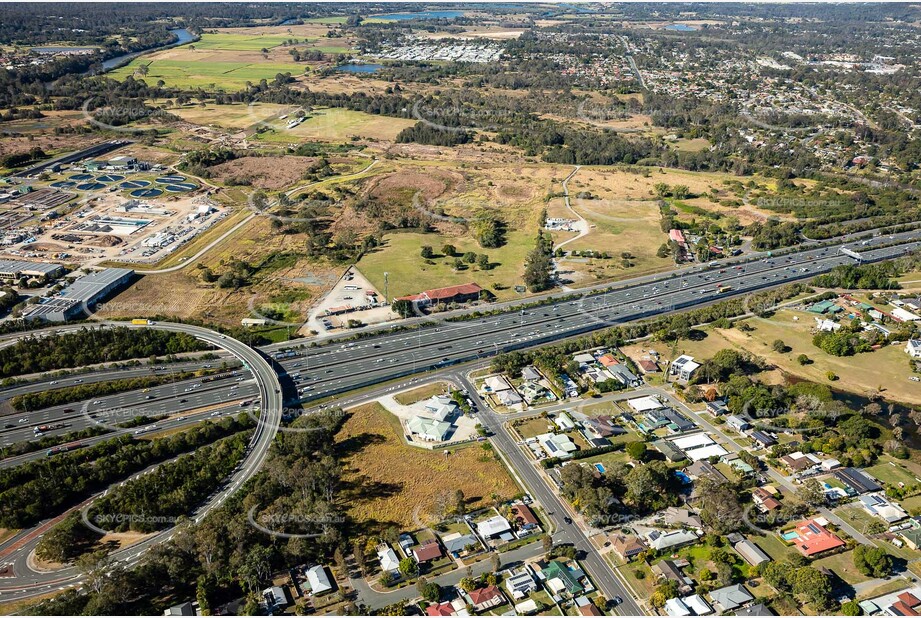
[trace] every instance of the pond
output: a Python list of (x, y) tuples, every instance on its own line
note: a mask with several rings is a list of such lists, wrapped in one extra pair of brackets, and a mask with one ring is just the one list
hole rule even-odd
[(671, 24), (665, 27), (666, 30), (674, 31), (687, 32), (692, 32), (697, 30), (696, 28), (685, 24)]
[(337, 67), (338, 71), (353, 73), (368, 74), (378, 72), (384, 65), (376, 64), (350, 63)]

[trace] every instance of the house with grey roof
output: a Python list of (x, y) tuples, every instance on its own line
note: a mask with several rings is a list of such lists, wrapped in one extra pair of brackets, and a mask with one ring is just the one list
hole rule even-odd
[(710, 596), (713, 605), (722, 613), (734, 610), (754, 600), (753, 595), (741, 584), (735, 584), (711, 591)]

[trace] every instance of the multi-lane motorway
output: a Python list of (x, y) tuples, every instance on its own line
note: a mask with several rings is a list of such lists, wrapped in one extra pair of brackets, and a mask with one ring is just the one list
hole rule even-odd
[[(196, 512), (193, 517), (197, 522), (209, 511), (224, 502), (228, 496), (256, 473), (264, 462), (281, 421), (283, 412), (281, 389), (276, 372), (265, 358), (257, 351), (234, 339), (204, 328), (183, 324), (157, 323), (156, 328), (171, 331), (188, 333), (233, 355), (255, 379), (256, 385), (255, 394), (260, 402), (260, 413), (257, 425), (243, 461), (221, 490), (212, 496)], [(17, 577), (6, 585), (0, 579), (0, 600), (9, 601), (32, 597), (79, 582), (82, 576), (76, 568), (70, 567), (51, 572), (36, 572), (28, 567), (26, 559), (40, 539), (40, 534), (26, 534), (15, 540), (17, 544), (15, 551), (5, 560), (12, 560)], [(113, 560), (126, 565), (134, 564), (152, 546), (173, 537), (174, 529), (169, 529), (130, 547), (110, 554)], [(133, 328), (148, 328), (144, 326), (126, 325)], [(125, 325), (120, 323), (108, 323), (108, 326)]]
[[(228, 401), (256, 397), (261, 405), (258, 425), (245, 461), (223, 489), (198, 511), (196, 519), (221, 502), (261, 467), (282, 417), (285, 396), (291, 404), (322, 399), (363, 387), (434, 369), (446, 369), (460, 363), (484, 358), (503, 351), (527, 347), (584, 333), (603, 327), (690, 308), (808, 278), (854, 260), (834, 247), (812, 248), (782, 256), (726, 261), (712, 267), (700, 266), (670, 274), (624, 282), (604, 293), (454, 322), (439, 322), (409, 330), (386, 331), (354, 341), (341, 341), (315, 347), (294, 344), (267, 346), (266, 354), (273, 355), (284, 349), (293, 349), (295, 356), (279, 360), (277, 373), (263, 355), (240, 342), (206, 329), (186, 325), (161, 323), (153, 327), (190, 333), (231, 354), (242, 363), (241, 374), (225, 377), (210, 386), (178, 383), (151, 388), (149, 393), (129, 393), (77, 404), (90, 415), (120, 407), (162, 412), (164, 405), (146, 405), (159, 399), (173, 411), (211, 406), (226, 406)], [(878, 236), (850, 249), (859, 250), (866, 262), (890, 259), (921, 246), (917, 230), (888, 236)], [(78, 575), (67, 569), (50, 574), (33, 574), (16, 582), (18, 592), (0, 587), (0, 599), (26, 598), (63, 581), (73, 582)], [(500, 427), (489, 427), (496, 434), (497, 446), (512, 458), (514, 467), (527, 477), (533, 474), (526, 462), (516, 461), (520, 454)], [(625, 590), (594, 551), (588, 551), (588, 568), (602, 573), (603, 588), (617, 592)], [(151, 545), (170, 537), (169, 531), (115, 554), (115, 558), (131, 564)], [(51, 422), (66, 415), (63, 405), (58, 412), (41, 417)], [(200, 413), (177, 421), (192, 423), (206, 416)], [(549, 492), (541, 497), (554, 504), (559, 500)], [(16, 338), (12, 336), (0, 338), (0, 345)], [(624, 609), (629, 613), (638, 608), (626, 603)], [(21, 433), (29, 428), (10, 428)], [(57, 331), (79, 327), (58, 327)], [(533, 487), (543, 484), (528, 482)]]

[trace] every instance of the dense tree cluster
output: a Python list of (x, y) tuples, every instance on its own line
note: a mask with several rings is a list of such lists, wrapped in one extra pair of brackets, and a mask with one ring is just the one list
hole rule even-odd
[(13, 345), (0, 349), (0, 376), (5, 377), (50, 371), (58, 369), (85, 366), (100, 363), (205, 350), (207, 345), (190, 334), (151, 329), (132, 329), (125, 327), (109, 328), (88, 328), (73, 332), (39, 338), (32, 336), (20, 340)]
[(136, 440), (129, 436), (123, 436), (75, 451), (33, 461), (17, 467), (0, 470), (0, 525), (13, 528), (26, 527), (52, 515), (121, 479), (150, 465), (199, 448), (218, 439), (250, 428), (254, 423), (249, 416), (241, 415), (237, 418), (225, 418), (216, 423), (208, 422), (188, 431), (152, 440)]

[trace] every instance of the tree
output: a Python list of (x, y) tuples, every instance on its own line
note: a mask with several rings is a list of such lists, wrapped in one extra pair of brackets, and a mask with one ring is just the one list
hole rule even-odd
[(416, 585), (417, 591), (422, 598), (431, 603), (437, 603), (441, 597), (441, 588), (436, 582), (429, 582), (425, 577), (421, 577), (417, 580)]
[(491, 263), (488, 254), (479, 254), (476, 259), (476, 263), (481, 270), (489, 270), (491, 267)]
[(478, 584), (473, 578), (469, 577), (465, 577), (460, 580), (459, 585), (464, 591), (469, 592), (476, 589)]
[(413, 305), (411, 301), (403, 299), (397, 299), (391, 305), (391, 309), (403, 318), (408, 318), (414, 314)]
[(775, 339), (772, 344), (772, 348), (775, 352), (779, 353), (783, 353), (789, 350), (788, 349), (784, 341), (780, 339)]
[(626, 451), (634, 461), (643, 461), (647, 451), (646, 443), (641, 441), (635, 441), (627, 444)]
[(542, 540), (542, 546), (544, 554), (548, 554), (552, 551), (553, 543), (552, 538), (548, 535), (545, 535)]
[[(700, 503), (699, 508), (701, 519), (707, 528), (718, 534), (723, 535), (741, 529), (744, 525), (744, 512), (737, 492), (732, 483), (718, 481), (705, 473), (696, 480), (696, 488)], [(713, 558), (714, 562), (727, 562), (727, 560), (719, 560)]]
[(400, 573), (405, 577), (411, 576), (417, 573), (418, 569), (418, 565), (415, 559), (411, 557), (407, 557), (401, 560), (400, 560), (398, 568)]
[(553, 284), (552, 274), (553, 266), (550, 256), (539, 247), (535, 247), (528, 255), (525, 262), (524, 282), (530, 292), (539, 292), (547, 290), (551, 288)]
[(790, 582), (792, 586), (792, 592), (797, 595), (801, 595), (810, 603), (814, 605), (819, 609), (823, 609), (829, 605), (832, 588), (828, 577), (824, 574), (813, 567), (809, 566), (806, 566), (795, 569), (791, 575)]
[(469, 251), (463, 255), (463, 259), (465, 263), (472, 264), (476, 263), (477, 259), (477, 253)]
[(430, 259), (434, 256), (434, 252), (432, 247), (427, 245), (421, 247), (420, 253), (422, 258), (426, 259)]
[(466, 499), (463, 491), (459, 489), (455, 491), (454, 502), (454, 513), (459, 517), (463, 517), (466, 513)]
[(860, 544), (854, 549), (853, 556), (853, 561), (856, 568), (863, 574), (869, 577), (881, 578), (890, 575), (892, 570), (892, 557), (883, 549), (879, 547)]
[(852, 600), (846, 602), (841, 605), (841, 611), (842, 615), (849, 616), (858, 616), (862, 615), (862, 610), (860, 606), (857, 601)]
[(452, 244), (445, 244), (442, 248), (442, 254), (448, 257), (454, 257), (457, 252), (456, 247)]
[(797, 497), (803, 502), (813, 507), (823, 506), (826, 502), (826, 498), (824, 490), (821, 484), (814, 478), (809, 478), (797, 490)]
[(265, 546), (257, 545), (251, 548), (247, 553), (242, 563), (239, 567), (237, 575), (244, 589), (250, 592), (258, 592), (267, 580), (271, 572), (271, 549)]

